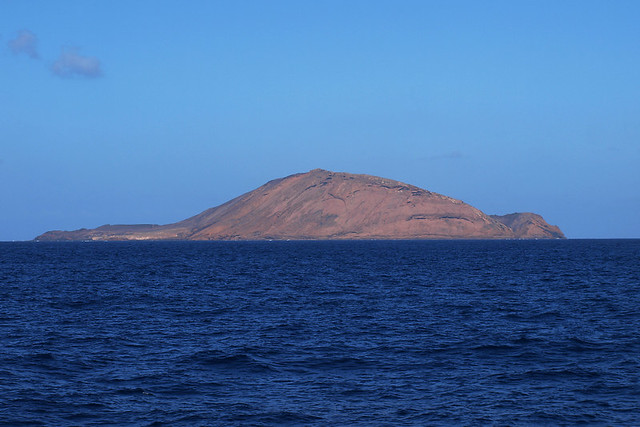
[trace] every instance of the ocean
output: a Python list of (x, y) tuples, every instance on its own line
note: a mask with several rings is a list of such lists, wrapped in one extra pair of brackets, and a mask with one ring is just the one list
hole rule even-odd
[(479, 241), (153, 242), (0, 243), (0, 425), (502, 425), (640, 425), (640, 240), (591, 240)]

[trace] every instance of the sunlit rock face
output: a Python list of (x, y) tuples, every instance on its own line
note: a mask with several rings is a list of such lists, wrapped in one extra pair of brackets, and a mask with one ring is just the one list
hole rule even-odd
[(165, 225), (107, 225), (93, 229), (84, 229), (73, 231), (48, 231), (35, 240), (275, 240), (295, 239), (300, 240), (323, 239), (484, 239), (533, 238), (565, 238), (558, 227), (547, 224), (541, 216), (530, 213), (519, 213), (502, 216), (490, 216), (461, 201), (407, 184), (384, 178), (316, 169), (311, 171), (271, 181), (260, 187), (219, 206), (177, 223)]

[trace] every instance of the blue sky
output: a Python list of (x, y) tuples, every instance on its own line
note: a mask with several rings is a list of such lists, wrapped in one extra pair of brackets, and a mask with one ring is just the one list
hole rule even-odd
[(167, 223), (181, 220), (257, 187), (271, 179), (318, 168), (391, 177), (462, 200), (492, 215), (533, 210), (573, 238), (640, 237), (640, 1), (188, 1), (0, 1), (0, 240), (25, 240), (51, 229), (89, 228), (108, 223)]

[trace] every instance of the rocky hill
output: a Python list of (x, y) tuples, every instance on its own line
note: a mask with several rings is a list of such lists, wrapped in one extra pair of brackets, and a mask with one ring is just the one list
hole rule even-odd
[(547, 224), (541, 216), (530, 213), (518, 213), (502, 216), (490, 216), (461, 201), (397, 181), (368, 175), (360, 175), (316, 169), (308, 172), (277, 179), (221, 205), (179, 222), (166, 225), (106, 225), (93, 229), (83, 229), (72, 231), (50, 231), (38, 236), (35, 240), (241, 240), (294, 239), (299, 240), (322, 239), (498, 239), (521, 238), (565, 238), (558, 227)]

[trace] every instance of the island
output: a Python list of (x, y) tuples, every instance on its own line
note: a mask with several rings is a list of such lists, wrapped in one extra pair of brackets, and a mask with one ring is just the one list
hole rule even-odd
[(369, 175), (315, 169), (311, 171), (273, 180), (256, 189), (187, 219), (171, 224), (104, 225), (94, 229), (81, 229), (73, 231), (49, 231), (34, 238), (39, 241), (118, 241), (141, 240), (284, 240), (379, 239), (391, 240), (410, 239), (561, 239), (566, 237), (557, 226), (550, 225), (539, 215), (532, 213), (514, 213), (506, 215), (488, 215), (476, 208), (459, 200), (398, 181)]

